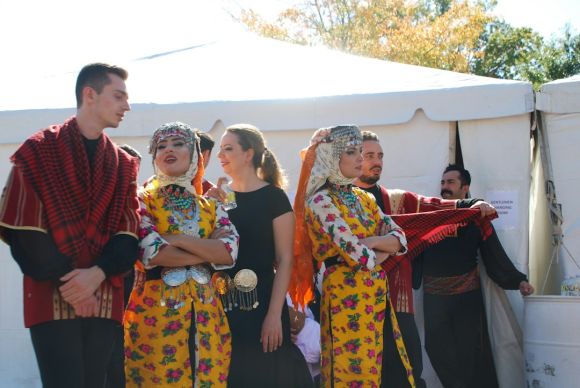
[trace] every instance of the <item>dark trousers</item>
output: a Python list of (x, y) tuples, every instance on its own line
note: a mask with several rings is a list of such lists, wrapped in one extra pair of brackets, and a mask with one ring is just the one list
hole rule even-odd
[(111, 358), (107, 371), (107, 381), (106, 388), (123, 388), (126, 384), (125, 380), (124, 361), (124, 328), (122, 324), (118, 324), (116, 331), (117, 332)]
[(104, 388), (107, 370), (117, 332), (118, 322), (109, 319), (91, 318), (74, 319), (51, 321), (30, 327), (30, 332), (44, 388)]
[[(410, 386), (407, 378), (406, 371), (398, 353), (392, 331), (392, 326), (388, 313), (385, 319), (383, 331), (384, 339), (384, 346), (382, 366), (381, 387), (386, 388), (405, 388)], [(420, 338), (413, 314), (407, 313), (396, 313), (399, 326), (408, 356), (413, 370), (413, 374), (417, 388), (422, 388), (426, 387), (426, 383), (421, 377), (423, 368), (422, 359), (422, 352)]]
[(466, 293), (454, 295), (438, 295), (424, 294), (425, 342), (426, 350), (435, 371), (445, 388), (489, 388), (498, 387), (497, 379), (491, 351), (481, 290), (477, 289)]
[[(107, 381), (106, 388), (121, 388), (125, 387), (126, 383), (124, 367), (124, 328), (122, 324), (119, 324), (117, 331), (118, 333), (115, 342), (112, 355), (108, 369), (107, 376)], [(134, 271), (130, 271), (124, 278), (124, 307), (126, 308), (131, 293), (134, 285), (135, 278)]]

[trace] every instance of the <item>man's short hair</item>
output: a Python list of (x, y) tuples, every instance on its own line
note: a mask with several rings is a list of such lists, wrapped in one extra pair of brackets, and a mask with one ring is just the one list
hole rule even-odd
[(134, 148), (131, 146), (127, 144), (122, 144), (124, 145), (120, 145), (119, 147), (132, 156), (138, 158), (140, 162), (142, 158), (142, 157), (140, 153)]
[(208, 150), (211, 152), (215, 144), (215, 142), (212, 137), (208, 133), (202, 132), (198, 132), (198, 134), (200, 138), (200, 148), (201, 152)]
[(374, 132), (368, 131), (362, 131), (361, 134), (362, 134), (363, 142), (366, 141), (374, 141), (379, 142), (379, 138), (378, 137)]
[(459, 177), (462, 185), (470, 185), (471, 183), (471, 176), (468, 170), (467, 170), (461, 166), (456, 164), (449, 164), (442, 174), (444, 174), (450, 171), (456, 171), (459, 173)]
[(82, 94), (84, 87), (88, 86), (95, 90), (99, 94), (101, 93), (105, 85), (109, 84), (112, 82), (108, 74), (113, 74), (118, 76), (125, 81), (128, 77), (128, 72), (124, 69), (116, 66), (103, 63), (92, 63), (82, 68), (77, 78), (75, 91), (76, 95), (77, 107), (79, 109), (82, 104)]

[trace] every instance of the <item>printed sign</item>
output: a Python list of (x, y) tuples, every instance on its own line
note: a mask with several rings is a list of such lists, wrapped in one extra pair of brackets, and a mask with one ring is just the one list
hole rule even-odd
[(488, 191), (485, 196), (485, 200), (496, 208), (499, 218), (494, 220), (493, 223), (496, 229), (500, 229), (505, 230), (514, 229), (519, 227), (518, 210), (518, 195), (517, 191)]

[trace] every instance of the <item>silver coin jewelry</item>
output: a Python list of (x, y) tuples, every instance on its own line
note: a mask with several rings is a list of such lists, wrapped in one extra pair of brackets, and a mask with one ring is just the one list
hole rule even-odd
[(257, 292), (257, 286), (258, 278), (255, 272), (249, 269), (242, 269), (236, 273), (233, 280), (235, 287), (238, 292), (239, 305), (241, 310), (248, 311), (257, 308), (259, 304)]

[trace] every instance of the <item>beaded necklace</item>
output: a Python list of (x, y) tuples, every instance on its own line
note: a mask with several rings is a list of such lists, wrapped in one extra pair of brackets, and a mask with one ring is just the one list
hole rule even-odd
[(199, 237), (199, 218), (200, 210), (195, 200), (195, 196), (190, 193), (183, 187), (175, 185), (170, 185), (159, 188), (158, 194), (162, 201), (162, 206), (164, 210), (171, 212), (170, 224), (169, 231), (179, 231), (184, 234)]
[(367, 228), (374, 223), (369, 214), (365, 211), (360, 203), (358, 196), (354, 193), (352, 184), (342, 185), (333, 184), (329, 182), (327, 185), (329, 192), (348, 208), (349, 212), (349, 216), (356, 216), (359, 221), (364, 228)]

